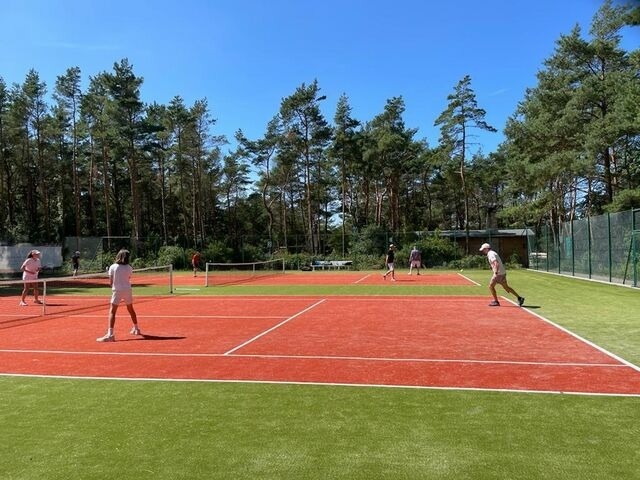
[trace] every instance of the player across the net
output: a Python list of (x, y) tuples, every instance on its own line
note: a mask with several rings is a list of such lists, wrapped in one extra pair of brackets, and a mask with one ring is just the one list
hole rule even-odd
[(234, 284), (246, 282), (267, 276), (277, 275), (285, 273), (285, 264), (284, 259), (272, 259), (272, 260), (236, 263), (225, 263), (207, 262), (205, 266), (205, 286), (218, 285)]

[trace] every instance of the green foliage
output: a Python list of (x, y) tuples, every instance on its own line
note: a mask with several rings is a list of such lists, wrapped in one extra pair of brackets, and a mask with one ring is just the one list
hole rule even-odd
[(207, 245), (205, 249), (201, 253), (203, 262), (214, 262), (218, 263), (227, 262), (233, 262), (233, 249), (227, 246), (224, 242), (220, 241), (213, 241)]
[(293, 253), (279, 252), (278, 255), (279, 258), (283, 258), (285, 262), (285, 269), (290, 270), (298, 270), (302, 268), (307, 267), (311, 265), (313, 261), (319, 259), (319, 258), (307, 253)]
[(135, 257), (137, 258), (133, 258), (131, 262), (131, 266), (135, 269), (143, 268), (149, 266), (148, 262), (142, 257)]
[(175, 246), (164, 246), (159, 249), (157, 264), (160, 265), (172, 265), (176, 269), (180, 269), (187, 268), (191, 263), (187, 261), (187, 257), (188, 258), (183, 248)]
[(365, 227), (356, 235), (351, 251), (352, 256), (369, 255), (375, 252), (380, 252), (383, 256), (386, 252), (388, 247), (388, 235), (385, 229), (380, 226), (371, 224)]
[(605, 211), (612, 213), (620, 212), (628, 210), (640, 208), (640, 188), (636, 189), (622, 190), (615, 195), (612, 203), (605, 207)]
[(468, 255), (459, 259), (449, 262), (448, 267), (454, 269), (458, 270), (465, 269), (488, 269), (489, 267), (486, 257), (479, 255)]
[(357, 254), (352, 257), (353, 265), (354, 270), (372, 270), (381, 269), (385, 268), (384, 262), (384, 258), (379, 255), (369, 254)]
[[(415, 244), (421, 252), (423, 264), (427, 267), (440, 267), (445, 266), (451, 262), (460, 258), (462, 253), (457, 244), (447, 238), (441, 236), (438, 231), (433, 234), (425, 237)], [(406, 251), (406, 257), (408, 258), (410, 252)], [(410, 251), (411, 246), (407, 247)]]

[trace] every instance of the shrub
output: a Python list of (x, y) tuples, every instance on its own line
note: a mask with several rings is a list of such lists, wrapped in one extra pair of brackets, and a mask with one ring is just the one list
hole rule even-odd
[(455, 269), (488, 269), (489, 267), (486, 257), (479, 255), (469, 255), (450, 262), (449, 261), (448, 268)]
[(159, 248), (157, 263), (159, 265), (167, 265), (171, 264), (174, 268), (179, 269), (185, 268), (186, 266), (185, 252), (183, 248), (175, 246), (163, 246)]
[(201, 252), (203, 262), (213, 262), (220, 263), (231, 262), (233, 259), (233, 249), (226, 246), (223, 242), (217, 241), (213, 241), (206, 246), (205, 250)]

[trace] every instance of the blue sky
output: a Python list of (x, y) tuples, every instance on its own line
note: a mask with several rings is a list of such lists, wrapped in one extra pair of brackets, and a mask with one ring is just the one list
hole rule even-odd
[[(28, 70), (34, 68), (52, 91), (56, 77), (75, 65), (81, 68), (85, 88), (90, 75), (112, 70), (113, 64), (126, 57), (144, 81), (141, 91), (144, 102), (168, 103), (175, 95), (181, 95), (189, 106), (197, 99), (207, 98), (213, 116), (217, 121), (212, 133), (231, 138), (240, 127), (250, 139), (262, 137), (267, 122), (277, 113), (282, 99), (292, 94), (299, 85), (317, 80), (326, 99), (322, 104), (323, 114), (332, 122), (337, 99), (344, 92), (349, 98), (355, 118), (365, 122), (382, 112), (387, 99), (402, 95), (406, 103), (405, 121), (407, 128), (419, 128), (417, 136), (436, 146), (440, 131), (432, 124), (447, 105), (447, 97), (466, 74), (470, 74), (479, 105), (487, 111), (486, 120), (500, 131), (476, 138), (483, 153), (494, 151), (503, 138), (502, 133), (507, 118), (513, 114), (527, 87), (536, 86), (536, 73), (553, 52), (556, 40), (579, 23), (586, 39), (593, 16), (601, 4), (600, 0), (476, 0), (440, 1), (326, 0), (319, 2), (300, 0), (152, 0), (0, 0), (2, 23), (0, 34), (0, 74), (8, 85), (23, 82)], [(640, 47), (638, 29), (626, 31), (623, 45), (628, 49)]]

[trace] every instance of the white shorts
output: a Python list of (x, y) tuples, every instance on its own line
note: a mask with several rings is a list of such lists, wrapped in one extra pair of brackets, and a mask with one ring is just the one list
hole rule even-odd
[(410, 266), (414, 268), (420, 268), (421, 264), (421, 262), (419, 261), (412, 261)]
[(394, 271), (394, 263), (388, 263), (387, 266), (389, 271)]
[(131, 305), (133, 302), (132, 290), (131, 289), (127, 290), (116, 290), (112, 291), (111, 304), (118, 305), (122, 300), (127, 305)]

